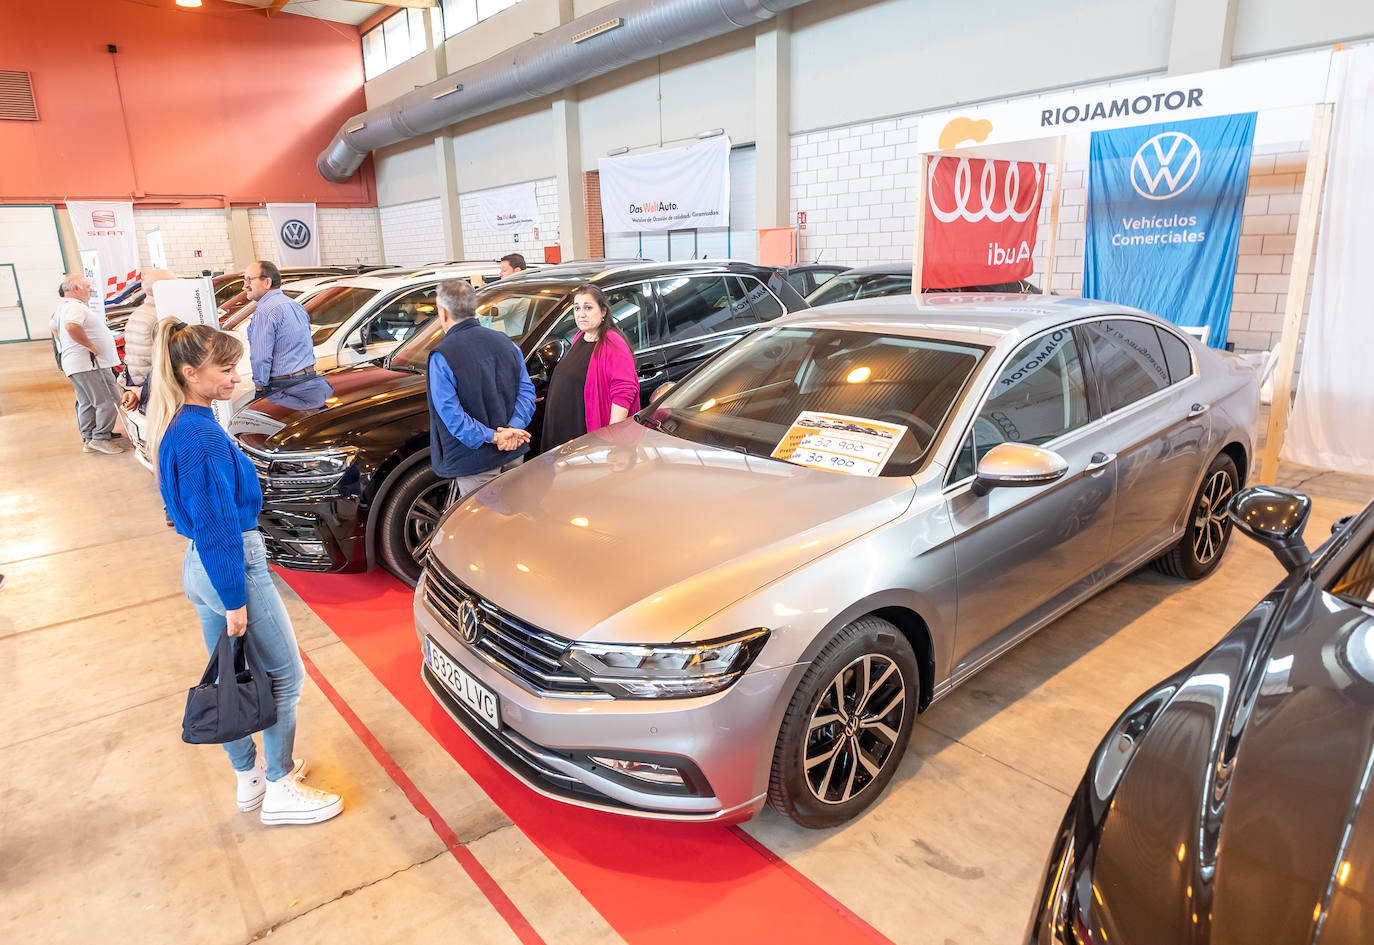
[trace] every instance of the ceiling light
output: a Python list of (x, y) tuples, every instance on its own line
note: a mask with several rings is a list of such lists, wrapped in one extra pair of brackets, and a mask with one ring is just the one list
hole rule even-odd
[(198, 8), (202, 6), (202, 0), (175, 0), (177, 6), (189, 8)]

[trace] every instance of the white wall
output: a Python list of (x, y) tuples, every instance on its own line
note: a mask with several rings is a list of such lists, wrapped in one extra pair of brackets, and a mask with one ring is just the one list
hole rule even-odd
[(509, 253), (521, 253), (529, 263), (541, 263), (544, 258), (543, 247), (558, 244), (558, 191), (556, 179), (551, 177), (534, 182), (538, 211), (537, 223), (538, 233), (533, 230), (514, 232), (489, 232), (482, 227), (479, 210), (481, 191), (464, 192), (460, 196), (463, 249), (463, 257), (470, 260), (497, 259)]
[(141, 264), (148, 265), (147, 232), (151, 229), (159, 229), (162, 236), (168, 269), (181, 276), (196, 276), (203, 270), (230, 271), (235, 269), (230, 243), (227, 211), (222, 208), (199, 209), (134, 210)]
[(550, 177), (555, 174), (553, 147), (554, 126), (552, 112), (545, 101), (503, 111), (500, 116), (485, 116), (453, 127), (453, 151), (460, 193)]
[[(345, 266), (359, 264), (376, 264), (384, 261), (378, 210), (371, 208), (319, 208), (317, 223), (321, 254), (321, 266)], [(267, 211), (263, 209), (250, 209), (249, 219), (255, 259), (276, 260), (276, 245)]]
[(0, 271), (0, 341), (47, 338), (49, 334), (48, 323), (56, 307), (58, 290), (65, 268), (53, 207), (45, 206), (0, 206), (0, 263), (13, 263), (27, 321), (27, 334), (18, 307), (19, 298), (14, 294), (8, 265)]
[(379, 208), (381, 238), (386, 262), (394, 265), (409, 266), (420, 265), (445, 260), (445, 253), (440, 200), (436, 198), (399, 205)]
[(432, 136), (423, 136), (372, 152), (376, 168), (378, 206), (388, 206), (412, 202), (437, 196), (439, 190), (438, 165)]
[(1239, 59), (1306, 47), (1328, 45), (1336, 41), (1374, 37), (1374, 3), (1369, 0), (1317, 0), (1313, 2), (1295, 2), (1291, 0), (1236, 0), (1237, 18), (1234, 42), (1234, 58)]

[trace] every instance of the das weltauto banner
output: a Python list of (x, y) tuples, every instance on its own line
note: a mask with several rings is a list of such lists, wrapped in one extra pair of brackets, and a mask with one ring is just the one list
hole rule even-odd
[(487, 232), (503, 232), (535, 229), (538, 222), (538, 211), (535, 183), (529, 182), (481, 191), (478, 196), (479, 216), (482, 229)]
[(923, 288), (945, 289), (1012, 282), (1028, 277), (1033, 271), (1033, 253), (1045, 179), (1045, 164), (935, 155), (927, 162), (927, 202), (922, 278)]
[(727, 136), (718, 136), (690, 146), (644, 154), (602, 159), (598, 160), (604, 231), (609, 233), (727, 227), (729, 223), (729, 164), (730, 142)]
[(66, 204), (80, 251), (93, 251), (98, 254), (103, 281), (103, 298), (107, 300), (116, 297), (132, 284), (140, 279), (139, 252), (131, 202), (106, 202), (68, 201)]

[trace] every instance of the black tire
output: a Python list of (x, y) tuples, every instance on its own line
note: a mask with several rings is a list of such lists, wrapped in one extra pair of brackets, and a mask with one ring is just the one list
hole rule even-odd
[[(786, 710), (773, 759), (768, 800), (775, 809), (806, 828), (825, 828), (846, 822), (874, 803), (891, 780), (910, 740), (920, 689), (918, 667), (911, 645), (893, 624), (876, 616), (864, 616), (845, 627), (818, 655), (804, 675)], [(873, 700), (878, 704), (870, 713), (866, 711)]]
[(450, 482), (436, 475), (428, 461), (423, 461), (406, 472), (388, 495), (380, 514), (378, 537), (378, 554), (385, 568), (413, 588), (417, 584), (423, 567), (421, 560), (431, 532), (446, 508)]
[(1206, 576), (1217, 567), (1227, 546), (1232, 530), (1228, 512), (1231, 500), (1239, 486), (1238, 472), (1234, 462), (1226, 453), (1220, 453), (1209, 466), (1190, 507), (1184, 534), (1177, 544), (1151, 562), (1152, 567), (1166, 575), (1195, 581)]

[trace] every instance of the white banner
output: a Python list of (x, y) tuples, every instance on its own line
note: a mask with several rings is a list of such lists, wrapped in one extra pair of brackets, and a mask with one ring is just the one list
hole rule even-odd
[[(156, 283), (153, 287), (154, 300), (160, 321), (171, 316), (190, 324), (209, 325), (218, 329), (220, 322), (215, 299), (213, 281), (208, 275), (194, 278), (165, 279)], [(212, 410), (218, 422), (227, 428), (231, 412), (231, 401), (212, 401)], [(239, 363), (240, 376), (245, 371), (251, 371), (246, 344), (244, 354)]]
[(148, 231), (146, 235), (146, 241), (149, 253), (150, 268), (167, 269), (164, 241), (160, 229), (156, 228)]
[(103, 319), (105, 314), (105, 303), (100, 292), (95, 288), (103, 284), (102, 270), (98, 250), (81, 250), (80, 255), (82, 262), (82, 273), (91, 285), (93, 290), (87, 306)]
[(1332, 51), (1324, 50), (1184, 76), (1165, 76), (1102, 85), (980, 106), (975, 105), (920, 116), (915, 139), (921, 153), (1013, 142), (1179, 120), (1226, 115), (1325, 102)]
[(478, 192), (480, 224), (484, 232), (504, 232), (535, 229), (538, 219), (538, 211), (534, 181)]
[(76, 238), (78, 249), (82, 251), (94, 250), (100, 255), (100, 268), (104, 278), (103, 284), (92, 288), (107, 300), (119, 295), (140, 278), (139, 256), (132, 202), (104, 202), (70, 201), (66, 204)]
[(611, 233), (728, 227), (729, 223), (730, 176), (729, 171), (730, 140), (723, 135), (686, 147), (644, 154), (602, 159), (598, 160), (604, 232)]
[(278, 266), (319, 266), (321, 262), (318, 234), (316, 204), (312, 203), (268, 203), (266, 207), (276, 249)]

